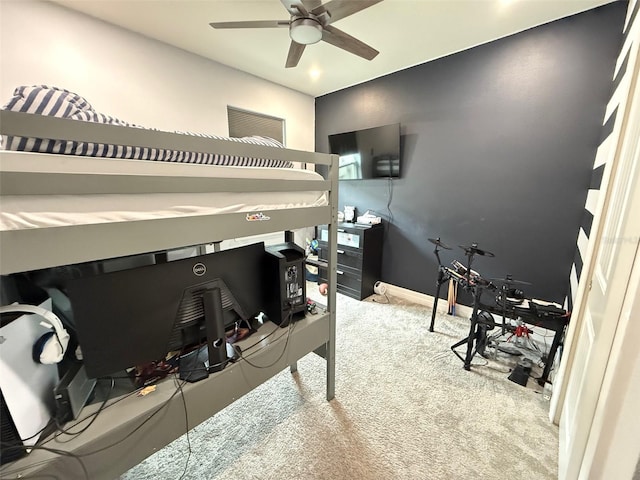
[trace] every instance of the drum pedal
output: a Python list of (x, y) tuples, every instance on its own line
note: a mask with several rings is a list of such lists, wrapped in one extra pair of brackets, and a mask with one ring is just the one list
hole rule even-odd
[(522, 352), (518, 349), (514, 347), (507, 345), (500, 345), (496, 348), (500, 351), (507, 354), (515, 356), (521, 356)]
[(531, 371), (533, 363), (529, 358), (524, 358), (520, 360), (514, 369), (509, 376), (508, 379), (513, 382), (526, 387)]

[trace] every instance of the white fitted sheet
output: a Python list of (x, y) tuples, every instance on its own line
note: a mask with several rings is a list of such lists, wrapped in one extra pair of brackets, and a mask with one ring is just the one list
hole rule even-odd
[[(259, 213), (264, 210), (272, 210), (324, 206), (328, 204), (327, 192), (317, 191), (277, 192), (203, 193), (119, 194), (96, 195), (92, 194), (72, 195), (2, 195), (0, 207), (0, 227), (2, 231), (128, 221), (242, 212)], [(185, 165), (167, 164), (155, 162), (151, 165), (141, 165), (146, 161), (109, 160), (109, 166), (118, 172), (118, 162), (126, 162), (128, 174), (134, 172), (171, 176), (181, 171), (180, 176), (203, 176), (219, 178), (243, 178), (305, 180), (323, 180), (322, 176), (309, 170), (286, 168), (241, 167)], [(90, 162), (96, 159), (85, 159)]]

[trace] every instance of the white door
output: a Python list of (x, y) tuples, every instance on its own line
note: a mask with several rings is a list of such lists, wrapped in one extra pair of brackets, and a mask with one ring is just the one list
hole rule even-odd
[[(638, 73), (638, 48), (636, 39), (628, 64), (629, 81), (627, 101), (622, 103), (617, 114), (623, 117), (616, 120), (618, 132), (615, 145), (611, 145), (612, 151), (611, 173), (602, 206), (602, 228), (593, 260), (593, 269), (590, 277), (580, 280), (589, 282), (585, 296), (586, 302), (575, 338), (571, 370), (566, 380), (566, 395), (563, 405), (560, 424), (559, 478), (569, 480), (581, 478), (592, 478), (589, 472), (593, 459), (598, 453), (587, 447), (596, 441), (589, 436), (602, 435), (605, 425), (594, 426), (598, 402), (606, 398), (602, 388), (624, 302), (637, 293), (629, 291), (630, 278), (640, 243), (640, 146), (640, 93), (637, 85)], [(638, 27), (632, 33), (637, 40)]]

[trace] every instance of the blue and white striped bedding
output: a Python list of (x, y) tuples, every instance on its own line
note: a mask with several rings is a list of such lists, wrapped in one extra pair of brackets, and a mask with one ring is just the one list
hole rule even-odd
[[(292, 162), (285, 161), (208, 153), (116, 145), (111, 145), (72, 141), (6, 136), (2, 136), (2, 148), (9, 150), (127, 159), (135, 159), (216, 165), (291, 168)], [(41, 85), (37, 86), (23, 86), (16, 88), (12, 97), (2, 109), (12, 111), (45, 115), (98, 123), (138, 128), (144, 128), (95, 111), (86, 99), (74, 93), (55, 87)], [(283, 148), (282, 144), (272, 138), (253, 136), (255, 137), (231, 138), (203, 134), (185, 133), (206, 138), (230, 140), (236, 142)]]

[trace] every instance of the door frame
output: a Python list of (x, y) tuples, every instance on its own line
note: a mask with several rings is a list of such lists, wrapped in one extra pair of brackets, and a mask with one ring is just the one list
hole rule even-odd
[[(576, 352), (578, 339), (577, 335), (581, 330), (588, 301), (588, 296), (595, 269), (595, 257), (600, 247), (604, 225), (603, 217), (609, 206), (612, 194), (611, 182), (615, 180), (615, 173), (618, 167), (621, 150), (628, 131), (630, 106), (637, 90), (640, 63), (637, 59), (640, 40), (638, 21), (633, 25), (628, 25), (629, 33), (626, 43), (631, 43), (630, 47), (635, 51), (630, 53), (629, 63), (632, 69), (629, 92), (622, 103), (624, 116), (622, 120), (618, 135), (614, 140), (616, 144), (609, 153), (604, 170), (597, 204), (585, 257), (568, 328), (566, 333), (560, 365), (555, 377), (552, 400), (550, 404), (549, 419), (558, 426), (566, 397), (568, 382)], [(627, 21), (629, 21), (636, 2), (630, 0), (628, 8)], [(620, 64), (624, 58), (625, 45), (623, 45), (619, 59)], [(621, 65), (617, 65), (616, 72)]]
[[(633, 435), (640, 429), (640, 417), (635, 413), (636, 405), (631, 405), (632, 399), (640, 397), (640, 354), (636, 344), (640, 336), (640, 325), (630, 319), (640, 317), (640, 232), (636, 232), (637, 227), (632, 224), (631, 237), (627, 240), (635, 243), (635, 254), (629, 276), (625, 281), (625, 293), (619, 318), (607, 319), (616, 323), (603, 375), (597, 388), (599, 392), (586, 438), (571, 439), (584, 444), (580, 457), (566, 460), (572, 463), (566, 471), (571, 472), (569, 478), (612, 478), (610, 474), (625, 475), (617, 478), (631, 478), (637, 467), (640, 454), (640, 446)], [(624, 58), (623, 52), (633, 49), (629, 54), (628, 89), (625, 96), (622, 90), (613, 95), (612, 100), (618, 95), (622, 96), (618, 108), (622, 118), (607, 162), (584, 265), (578, 288), (564, 353), (554, 386), (554, 393), (549, 416), (554, 423), (559, 424), (563, 413), (567, 411), (566, 398), (570, 381), (583, 373), (574, 369), (576, 354), (583, 341), (577, 334), (582, 331), (588, 309), (590, 288), (603, 239), (603, 230), (611, 211), (611, 200), (619, 184), (621, 155), (631, 155), (637, 165), (640, 154), (640, 136), (630, 119), (640, 117), (640, 62), (639, 58), (640, 25), (628, 25), (629, 31), (619, 59)], [(636, 166), (635, 175), (635, 189), (629, 192), (628, 199), (640, 210), (640, 167)], [(628, 19), (633, 9), (632, 1), (629, 6)]]

